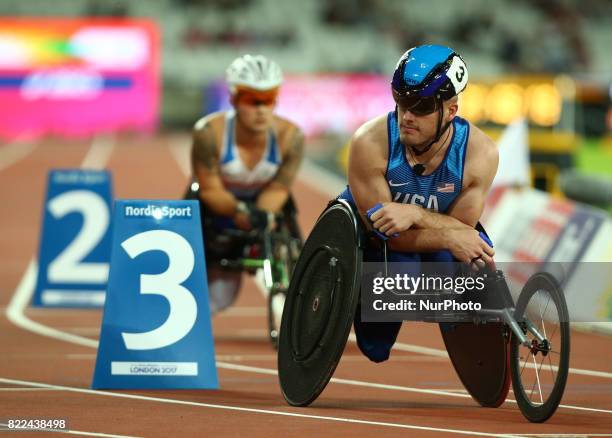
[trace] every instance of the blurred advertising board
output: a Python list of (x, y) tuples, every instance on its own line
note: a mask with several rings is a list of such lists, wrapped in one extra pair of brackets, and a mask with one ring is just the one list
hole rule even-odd
[(49, 134), (68, 136), (83, 136), (120, 129), (151, 130), (157, 123), (159, 104), (159, 37), (156, 23), (147, 20), (103, 19), (69, 19), (7, 18), (0, 18), (0, 138), (32, 138)]
[[(523, 117), (530, 127), (530, 143), (535, 143), (536, 148), (541, 142), (554, 151), (560, 148), (559, 141), (555, 136), (552, 146), (549, 138), (541, 139), (537, 136), (555, 129), (555, 133), (562, 132), (565, 136), (574, 134), (575, 128), (574, 123), (563, 103), (575, 102), (577, 85), (571, 78), (564, 76), (519, 76), (498, 78), (493, 81), (473, 80), (461, 95), (459, 114), (477, 125), (503, 127)], [(395, 105), (390, 93), (390, 79), (386, 74), (333, 74), (286, 75), (279, 97), (278, 113), (302, 125), (309, 135), (327, 131), (350, 133), (367, 120), (394, 109)], [(222, 81), (216, 81), (206, 91), (206, 104), (204, 109), (206, 113), (229, 108), (228, 90)], [(570, 143), (567, 148), (573, 148), (574, 137), (563, 140)]]
[[(395, 105), (390, 92), (390, 82), (386, 76), (365, 74), (319, 74), (317, 75), (306, 75), (286, 76), (280, 91), (277, 112), (281, 116), (285, 117), (297, 123), (308, 136), (329, 132), (344, 133), (351, 133), (367, 120), (393, 110)], [(227, 87), (219, 80), (206, 89), (206, 113), (230, 108)]]
[(555, 275), (564, 289), (573, 293), (565, 295), (573, 320), (590, 321), (612, 321), (612, 235), (612, 221), (607, 212), (582, 204), (554, 197), (547, 193), (529, 188), (521, 189), (508, 189), (503, 190), (497, 189), (492, 192), (483, 222), (495, 245), (495, 258), (497, 262), (521, 262), (512, 266), (525, 268), (504, 272), (514, 295), (520, 291), (512, 289), (512, 284), (524, 284), (527, 278), (537, 271), (548, 271)]

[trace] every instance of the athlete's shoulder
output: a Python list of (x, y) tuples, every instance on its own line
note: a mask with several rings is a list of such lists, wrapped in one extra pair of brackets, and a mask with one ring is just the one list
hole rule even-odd
[(361, 167), (365, 166), (381, 168), (386, 168), (386, 162), (388, 154), (387, 117), (386, 113), (366, 122), (357, 129), (351, 139), (349, 154), (349, 167), (357, 166)]
[(465, 164), (465, 175), (470, 179), (476, 181), (492, 179), (492, 180), (497, 170), (499, 159), (499, 152), (496, 144), (485, 132), (470, 122), (470, 132), (467, 149)]
[(276, 129), (279, 133), (287, 131), (300, 130), (299, 126), (294, 122), (284, 117), (274, 114), (274, 124)]
[(210, 130), (216, 131), (223, 128), (225, 121), (226, 111), (218, 111), (206, 115), (202, 117), (196, 121), (193, 127), (194, 134), (200, 133), (205, 131)]
[(302, 131), (298, 125), (294, 122), (290, 120), (275, 114), (274, 117), (274, 130), (276, 131), (276, 135), (281, 138), (291, 138), (297, 135), (303, 135)]
[(470, 132), (468, 140), (468, 154), (474, 158), (478, 157), (488, 161), (497, 157), (498, 155), (498, 149), (496, 143), (480, 128), (468, 121), (470, 128)]
[(304, 134), (301, 128), (296, 123), (278, 115), (274, 115), (273, 129), (278, 139), (279, 144), (280, 144), (283, 155), (287, 149), (296, 144), (303, 144), (304, 140)]
[(385, 114), (374, 118), (366, 122), (359, 127), (354, 134), (351, 141), (351, 148), (373, 148), (376, 150), (380, 149), (387, 151), (387, 115)]

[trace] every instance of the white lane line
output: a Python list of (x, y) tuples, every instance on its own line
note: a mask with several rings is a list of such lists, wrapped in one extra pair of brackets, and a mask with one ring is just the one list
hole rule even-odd
[(191, 168), (190, 157), (191, 138), (187, 136), (175, 136), (177, 137), (170, 140), (169, 148), (171, 153), (173, 157), (177, 163), (182, 173), (186, 176), (191, 176), (192, 170)]
[(70, 434), (88, 436), (100, 437), (117, 438), (142, 438), (138, 436), (125, 435), (107, 434), (104, 433), (90, 432), (74, 430), (69, 430), (64, 433)]
[(30, 391), (53, 391), (56, 389), (50, 388), (31, 388), (15, 387), (11, 387), (7, 388), (3, 387), (4, 388), (0, 388), (0, 391), (5, 391), (10, 392), (14, 391), (16, 392), (20, 392), (25, 391), (23, 392)]
[(533, 434), (530, 433), (526, 434), (516, 434), (523, 438), (537, 437), (560, 438), (564, 437), (573, 438), (577, 438), (600, 437), (612, 437), (612, 434), (600, 433), (602, 434), (596, 433), (586, 433), (588, 434), (580, 433), (574, 433), (576, 434), (568, 433), (553, 433)]
[(98, 341), (65, 332), (39, 323), (28, 318), (23, 312), (29, 303), (34, 290), (37, 276), (37, 261), (31, 260), (7, 308), (6, 313), (7, 318), (15, 325), (28, 331), (44, 336), (49, 337), (79, 345), (93, 348), (97, 348)]
[[(330, 382), (346, 385), (381, 389), (408, 392), (463, 398), (473, 398), (468, 394), (449, 391), (410, 387), (354, 380), (350, 379), (332, 378)], [(217, 362), (217, 366), (220, 368), (270, 375), (277, 375), (277, 370), (273, 369), (234, 364), (221, 362)], [(612, 410), (601, 409), (570, 405), (566, 405), (560, 404), (559, 407), (567, 409), (603, 413), (608, 414), (612, 414)], [(506, 402), (517, 403), (512, 399), (507, 399)]]
[[(60, 433), (77, 435), (90, 436), (104, 437), (113, 438), (141, 438), (136, 436), (120, 435), (92, 432), (72, 430), (50, 429), (21, 429), (20, 432), (33, 432), (56, 433)], [(0, 431), (16, 431), (14, 430), (8, 429), (8, 423), (0, 423), (0, 426), (6, 427), (4, 429), (0, 428)], [(47, 388), (49, 389), (56, 390), (55, 388)]]
[(100, 437), (117, 438), (142, 438), (138, 436), (125, 435), (107, 434), (104, 433), (90, 432), (74, 430), (69, 430), (64, 433), (70, 434), (88, 436)]
[(96, 355), (95, 353), (77, 354), (79, 353), (75, 354), (68, 354), (67, 353), (66, 358), (73, 360), (89, 360), (96, 359)]
[(91, 146), (83, 160), (80, 167), (90, 169), (103, 169), (108, 161), (113, 151), (115, 143), (115, 138), (111, 135), (105, 135), (103, 136), (98, 136), (93, 139)]
[(63, 329), (70, 333), (77, 334), (85, 336), (97, 336), (99, 335), (100, 327), (66, 327)]
[(529, 433), (525, 434), (516, 434), (522, 438), (540, 437), (559, 438), (567, 437), (568, 438), (587, 438), (593, 436), (612, 436), (612, 433)]
[(220, 318), (231, 317), (258, 317), (267, 315), (267, 308), (263, 306), (252, 306), (254, 307), (247, 306), (242, 307), (231, 307), (215, 316)]
[[(332, 378), (329, 382), (340, 384), (363, 387), (410, 392), (433, 395), (438, 395), (463, 398), (471, 398), (471, 395), (430, 389), (409, 387), (354, 380), (350, 379)], [(277, 369), (272, 369), (235, 364), (231, 363), (217, 362), (217, 366), (221, 368), (239, 371), (271, 375), (278, 375)]]
[(588, 434), (580, 433), (574, 433), (576, 434), (568, 433), (558, 433), (554, 434), (552, 433), (534, 434), (528, 433), (530, 434), (525, 434), (519, 435), (523, 438), (537, 437), (560, 438), (564, 437), (573, 438), (577, 438), (600, 437), (612, 437), (612, 434), (604, 433), (586, 433)]
[(389, 427), (406, 429), (457, 434), (473, 436), (504, 437), (520, 438), (520, 435), (497, 434), (464, 430), (421, 426), (399, 423), (395, 423), (372, 421), (349, 418), (301, 414), (290, 412), (225, 405), (214, 404), (164, 398), (145, 396), (126, 393), (119, 393), (64, 386), (28, 381), (0, 378), (0, 382), (26, 386), (49, 388), (71, 392), (101, 396), (113, 397), (172, 404), (192, 406), (215, 409), (262, 414), (274, 415), (299, 418), (332, 421), (336, 422)]
[[(420, 353), (433, 356), (448, 358), (448, 353), (444, 350), (435, 349), (411, 344), (400, 343), (396, 343), (393, 348), (402, 351)], [(572, 374), (594, 377), (599, 377), (608, 379), (612, 379), (612, 373), (601, 371), (583, 369), (570, 367), (568, 371)], [(533, 364), (528, 363), (526, 368), (536, 368)], [(552, 369), (558, 372), (558, 366), (552, 365)], [(352, 340), (356, 341), (353, 334), (350, 335), (354, 337)]]
[[(448, 359), (449, 357), (447, 351), (433, 348), (410, 344), (396, 342), (393, 347), (394, 350), (422, 354), (435, 357)], [(356, 337), (354, 333), (349, 334), (349, 340), (356, 343)]]
[(244, 355), (228, 354), (220, 354), (216, 356), (216, 361), (231, 361), (240, 362), (249, 360), (256, 361), (276, 361), (278, 357), (274, 354), (248, 354)]
[(0, 172), (28, 156), (40, 143), (22, 142), (24, 143), (18, 141), (4, 146), (0, 147)]

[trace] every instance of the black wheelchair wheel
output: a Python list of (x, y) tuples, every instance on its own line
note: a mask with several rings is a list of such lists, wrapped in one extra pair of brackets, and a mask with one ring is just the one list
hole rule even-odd
[[(548, 273), (537, 273), (532, 276), (525, 285), (518, 299), (515, 311), (515, 317), (528, 340), (528, 345), (521, 344), (517, 336), (513, 335), (510, 356), (510, 364), (513, 390), (518, 406), (525, 417), (532, 422), (544, 422), (554, 414), (562, 398), (566, 384), (569, 369), (570, 339), (569, 314), (562, 290), (556, 279)], [(536, 331), (541, 335), (542, 341), (535, 335)]]
[(290, 406), (307, 406), (317, 399), (330, 380), (341, 358), (351, 329), (360, 295), (363, 238), (357, 215), (346, 201), (340, 200), (330, 204), (318, 219), (306, 241), (293, 272), (282, 317), (278, 353), (278, 375), (283, 396)]

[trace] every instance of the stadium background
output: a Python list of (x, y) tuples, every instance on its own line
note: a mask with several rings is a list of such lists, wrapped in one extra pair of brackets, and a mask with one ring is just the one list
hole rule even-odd
[[(3, 211), (1, 307), (15, 310), (15, 299), (27, 275), (28, 262), (37, 251), (46, 173), (51, 168), (79, 167), (101, 141), (114, 144), (107, 157), (89, 162), (112, 170), (118, 197), (173, 199), (180, 196), (188, 180), (187, 154), (191, 124), (204, 113), (227, 105), (222, 77), (228, 63), (243, 52), (262, 53), (281, 63), (287, 77), (278, 110), (307, 129), (307, 162), (297, 186), (303, 206), (300, 220), (306, 232), (334, 189), (343, 182), (346, 166), (346, 144), (353, 130), (366, 119), (391, 108), (387, 79), (402, 51), (422, 42), (448, 44), (461, 53), (470, 68), (471, 82), (461, 102), (463, 114), (498, 139), (508, 124), (524, 117), (528, 131), (531, 185), (564, 202), (578, 201), (612, 213), (612, 57), (612, 5), (607, 1), (532, 0), (451, 2), (440, 0), (400, 2), (380, 0), (305, 1), (241, 0), (90, 1), (58, 0), (52, 3), (34, 0), (0, 2), (0, 95), (0, 171)], [(333, 426), (328, 432), (358, 435), (392, 423), (486, 433), (611, 433), (610, 344), (607, 335), (576, 332), (573, 357), (578, 372), (568, 386), (568, 403), (596, 410), (560, 411), (546, 430), (521, 423), (517, 408), (506, 403), (497, 426), (494, 412), (482, 413), (469, 399), (424, 397), (365, 387), (358, 403), (342, 385), (333, 385), (311, 412), (286, 408), (271, 372), (275, 361), (263, 334), (264, 308), (254, 284), (248, 283), (234, 312), (214, 320), (218, 360), (226, 361), (220, 372), (223, 391), (220, 395), (159, 392), (145, 395), (290, 412), (357, 418), (371, 422), (365, 429), (348, 422)], [(205, 431), (239, 434), (246, 426), (219, 417), (219, 412), (171, 411), (164, 429), (156, 419), (147, 424), (148, 406), (89, 400), (99, 416), (78, 414), (79, 394), (63, 391), (38, 396), (5, 381), (6, 391), (0, 392), (0, 416), (40, 414), (72, 417), (77, 430), (148, 436), (183, 428), (189, 434)], [(4, 357), (1, 377), (83, 388), (89, 387), (94, 356), (87, 341), (76, 346), (30, 333), (4, 317), (0, 337)], [(384, 365), (388, 379), (377, 383), (429, 389), (449, 385), (456, 394), (462, 390), (443, 354), (439, 336), (431, 326), (417, 324), (415, 330), (404, 330), (395, 364)], [(99, 61), (113, 59), (113, 44), (98, 53), (79, 52), (68, 43), (75, 21), (84, 28), (101, 24), (119, 27), (133, 23), (140, 25), (152, 50), (143, 52), (137, 41), (122, 48), (143, 57), (138, 67), (119, 54), (117, 66)], [(100, 313), (21, 308), (26, 318), (94, 341), (97, 336)], [(296, 428), (305, 436), (326, 427), (309, 419), (273, 420), (231, 412), (272, 435)], [(338, 373), (342, 377), (376, 380), (381, 370), (365, 362), (350, 343)], [(140, 85), (129, 100), (113, 100), (103, 93), (128, 83)], [(124, 427), (109, 420), (125, 417), (127, 411), (134, 413)], [(240, 366), (269, 370), (241, 375)], [(437, 430), (412, 429), (412, 434), (430, 434)], [(14, 47), (33, 50), (27, 58)], [(608, 299), (606, 317), (611, 318), (612, 299)], [(76, 77), (82, 86), (70, 87)]]

